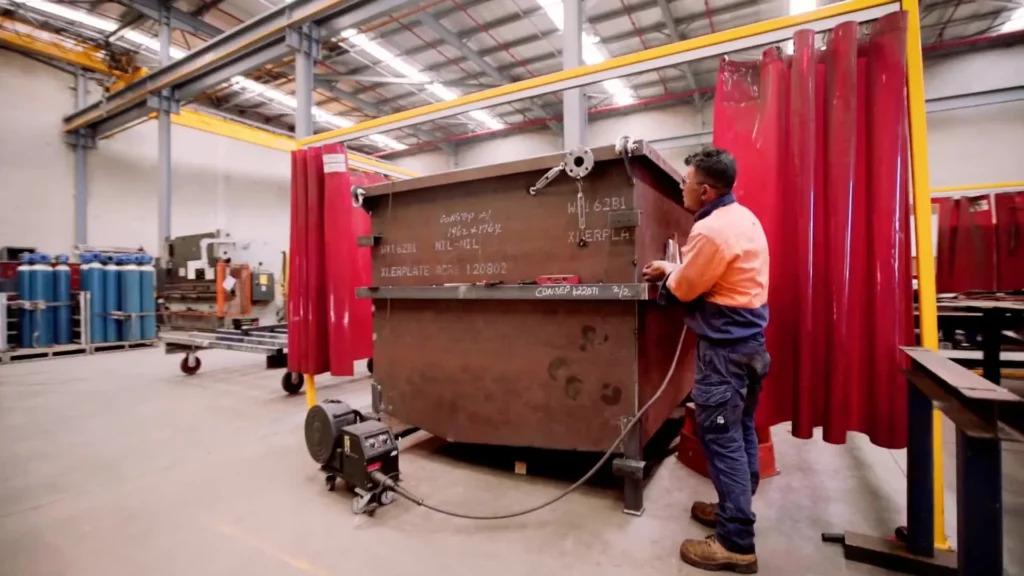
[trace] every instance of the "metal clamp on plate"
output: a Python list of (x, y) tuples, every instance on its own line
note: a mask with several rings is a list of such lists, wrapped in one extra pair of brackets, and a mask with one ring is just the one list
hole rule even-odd
[(537, 192), (545, 187), (559, 175), (564, 170), (569, 176), (578, 180), (584, 177), (593, 169), (594, 163), (594, 157), (592, 152), (589, 148), (581, 147), (575, 147), (566, 152), (563, 161), (557, 166), (551, 169), (540, 178), (534, 186), (530, 187), (528, 191), (530, 195), (536, 195)]

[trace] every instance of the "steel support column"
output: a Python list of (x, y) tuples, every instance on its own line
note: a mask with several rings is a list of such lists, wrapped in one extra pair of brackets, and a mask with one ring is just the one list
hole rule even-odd
[[(88, 194), (86, 156), (87, 152), (87, 138), (77, 137), (74, 140), (75, 162), (75, 243), (80, 244), (86, 244), (88, 240), (87, 228), (88, 214)], [(83, 71), (79, 71), (76, 75), (75, 95), (76, 99), (76, 110), (80, 110), (86, 107), (88, 103), (88, 87), (87, 78)], [(75, 136), (82, 136), (80, 133)]]
[(313, 118), (312, 114), (314, 87), (314, 75), (315, 63), (320, 51), (320, 35), (319, 28), (310, 22), (299, 28), (288, 29), (286, 33), (286, 41), (289, 47), (294, 50), (295, 68), (296, 98), (297, 104), (295, 115), (295, 138), (304, 138), (313, 135)]
[[(567, 149), (578, 146), (585, 146), (587, 142), (586, 132), (587, 118), (587, 104), (582, 87), (568, 89), (563, 92), (563, 147)], [(584, 14), (583, 9), (583, 0), (563, 0), (564, 17), (563, 40), (563, 69), (571, 69), (583, 65), (582, 52), (582, 38)]]
[[(171, 235), (171, 203), (172, 199), (171, 176), (171, 128), (170, 105), (173, 98), (170, 87), (161, 91), (158, 118), (158, 153), (159, 175), (158, 236), (160, 254), (163, 262), (168, 261), (167, 242)], [(171, 46), (171, 9), (170, 0), (162, 0), (160, 4), (159, 21), (160, 63), (162, 68), (171, 62), (170, 50)]]

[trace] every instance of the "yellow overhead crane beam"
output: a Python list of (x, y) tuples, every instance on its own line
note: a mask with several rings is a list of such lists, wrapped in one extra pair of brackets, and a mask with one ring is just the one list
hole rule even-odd
[[(106, 53), (97, 47), (82, 43), (74, 39), (5, 17), (0, 17), (0, 44), (22, 51), (58, 60), (86, 70), (110, 76), (116, 80), (107, 90), (112, 90), (136, 80), (148, 73), (146, 68), (134, 68), (128, 73), (111, 68)], [(291, 152), (300, 148), (294, 138), (255, 128), (242, 123), (183, 108), (180, 113), (170, 115), (173, 124), (280, 151)], [(372, 157), (349, 151), (349, 163), (353, 169), (383, 174), (397, 178), (413, 178), (417, 174)], [(104, 136), (109, 138), (121, 131)], [(148, 119), (157, 117), (155, 112)]]
[(114, 85), (131, 83), (149, 71), (143, 68), (135, 68), (128, 72), (112, 69), (106, 52), (94, 46), (82, 43), (74, 39), (5, 17), (0, 17), (0, 44), (24, 51), (58, 60), (91, 71), (111, 76), (118, 81)]

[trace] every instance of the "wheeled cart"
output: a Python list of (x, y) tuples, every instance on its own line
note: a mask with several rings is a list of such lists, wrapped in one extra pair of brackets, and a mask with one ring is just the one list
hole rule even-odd
[[(265, 326), (253, 327), (236, 330), (232, 329), (220, 329), (213, 332), (198, 332), (161, 334), (158, 339), (164, 343), (165, 354), (184, 354), (179, 367), (185, 375), (195, 375), (203, 365), (197, 353), (203, 349), (220, 349), (262, 355), (266, 356), (266, 369), (278, 369), (287, 367), (287, 324), (276, 324)], [(298, 394), (303, 388), (303, 375), (285, 371), (281, 380), (282, 389), (289, 394)]]

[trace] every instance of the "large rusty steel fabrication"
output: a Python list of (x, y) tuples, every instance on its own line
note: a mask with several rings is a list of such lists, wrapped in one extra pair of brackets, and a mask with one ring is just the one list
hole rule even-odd
[[(359, 239), (363, 245), (372, 244), (373, 286), (359, 289), (359, 296), (374, 298), (376, 410), (449, 441), (587, 451), (606, 451), (641, 406), (650, 399), (668, 373), (683, 327), (681, 309), (658, 306), (654, 287), (641, 283), (640, 270), (647, 261), (664, 258), (668, 241), (684, 242), (693, 220), (681, 207), (680, 174), (643, 141), (634, 141), (621, 156), (614, 145), (593, 149), (593, 170), (578, 180), (563, 172), (531, 195), (530, 188), (566, 158), (558, 154), (387, 183), (367, 188), (363, 205), (372, 215), (373, 236)], [(627, 477), (626, 510), (642, 512), (642, 448), (693, 387), (693, 344), (687, 342), (673, 379), (624, 444), (614, 468)], [(579, 277), (579, 284), (538, 284), (538, 278), (555, 275)]]

